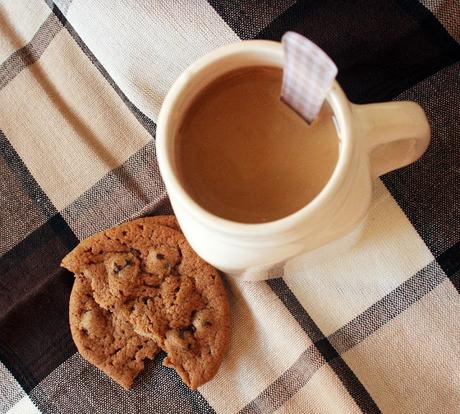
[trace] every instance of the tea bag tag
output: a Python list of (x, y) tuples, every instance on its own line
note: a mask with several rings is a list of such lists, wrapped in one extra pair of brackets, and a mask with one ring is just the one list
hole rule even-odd
[(284, 52), (284, 59), (283, 78), (281, 94), (281, 99), (310, 124), (316, 118), (337, 74), (338, 70), (335, 64), (324, 51), (308, 39), (298, 33), (292, 32), (288, 32), (283, 35), (282, 40)]

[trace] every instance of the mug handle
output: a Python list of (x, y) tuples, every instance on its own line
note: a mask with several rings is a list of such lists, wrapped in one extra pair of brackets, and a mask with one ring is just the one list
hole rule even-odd
[(408, 101), (359, 105), (353, 104), (353, 112), (355, 124), (361, 131), (361, 136), (369, 156), (371, 176), (375, 178), (393, 170), (407, 165), (417, 160), (426, 150), (430, 141), (430, 126), (424, 111), (417, 103)]

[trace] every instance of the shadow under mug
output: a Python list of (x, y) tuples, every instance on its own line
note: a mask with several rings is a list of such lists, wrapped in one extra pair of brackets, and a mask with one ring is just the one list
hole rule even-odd
[(253, 40), (228, 45), (218, 49), (197, 60), (182, 73), (168, 92), (159, 114), (156, 138), (156, 148), (160, 171), (170, 197), (172, 206), (185, 236), (195, 251), (205, 260), (226, 273), (247, 280), (260, 280), (279, 275), (278, 270), (285, 261), (301, 254), (304, 261), (312, 265), (351, 247), (359, 238), (370, 204), (372, 193), (372, 180), (385, 173), (412, 163), (424, 153), (430, 141), (430, 128), (423, 109), (415, 102), (392, 102), (363, 105), (357, 105), (350, 103), (336, 81), (326, 99), (332, 109), (339, 141), (339, 154), (337, 163), (330, 179), (321, 191), (312, 201), (296, 212), (278, 220), (266, 223), (249, 224), (233, 222), (216, 216), (205, 210), (192, 199), (183, 188), (178, 178), (174, 151), (177, 132), (185, 112), (199, 92), (216, 78), (235, 69), (253, 66), (283, 67), (283, 51), (281, 43), (269, 41)]

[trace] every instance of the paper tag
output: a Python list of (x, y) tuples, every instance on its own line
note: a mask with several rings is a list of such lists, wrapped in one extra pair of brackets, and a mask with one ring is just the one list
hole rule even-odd
[(281, 93), (281, 99), (301, 116), (310, 124), (316, 118), (337, 74), (338, 70), (334, 63), (325, 52), (307, 38), (295, 32), (288, 32), (283, 35), (282, 40), (284, 55), (283, 81)]

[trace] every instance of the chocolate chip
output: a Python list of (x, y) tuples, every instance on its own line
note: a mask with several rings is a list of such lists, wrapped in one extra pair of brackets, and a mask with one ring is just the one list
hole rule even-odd
[(125, 268), (130, 266), (133, 265), (133, 261), (129, 259), (125, 259), (125, 261), (124, 265), (121, 265), (117, 263), (114, 263), (113, 268), (114, 273), (118, 273)]
[(149, 297), (143, 297), (142, 300), (145, 305), (146, 305), (150, 304), (148, 303), (151, 302), (151, 298)]
[(165, 259), (165, 255), (160, 253), (158, 253), (157, 252), (156, 257), (158, 260), (163, 260)]
[(212, 324), (210, 321), (206, 320), (203, 322), (203, 326), (211, 326)]
[(179, 328), (179, 335), (181, 339), (185, 339), (185, 337), (184, 337), (186, 332), (194, 333), (196, 330), (196, 329), (193, 325), (189, 325), (191, 326), (183, 327)]
[(134, 248), (131, 248), (130, 251), (134, 256), (139, 257), (141, 254), (142, 253), (138, 250)]
[(144, 285), (148, 287), (154, 288), (158, 288), (161, 286), (158, 284), (152, 284), (144, 281)]

